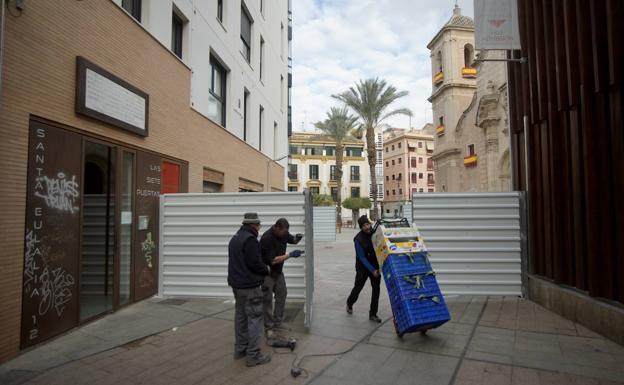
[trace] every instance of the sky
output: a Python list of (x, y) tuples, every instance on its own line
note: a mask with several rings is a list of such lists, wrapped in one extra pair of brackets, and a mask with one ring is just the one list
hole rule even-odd
[[(412, 110), (411, 126), (417, 129), (432, 120), (431, 104), (427, 100), (431, 93), (432, 84), (429, 51), (426, 46), (451, 16), (456, 0), (293, 0), (293, 39), (292, 43), (293, 75), (292, 103), (293, 111), (293, 131), (314, 131), (314, 123), (324, 119), (330, 107), (341, 104), (330, 96), (345, 91), (359, 80), (374, 77), (382, 78), (400, 90), (408, 91), (409, 95), (398, 100), (391, 108), (407, 107)], [(410, 118), (406, 116), (396, 116), (385, 122), (393, 127), (409, 128)], [(463, 15), (473, 17), (473, 0), (457, 0)]]

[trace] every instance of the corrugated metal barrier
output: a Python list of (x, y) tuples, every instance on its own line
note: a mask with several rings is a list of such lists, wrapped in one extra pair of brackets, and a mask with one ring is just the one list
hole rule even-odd
[(522, 254), (521, 207), (524, 198), (517, 192), (510, 193), (439, 193), (413, 194), (413, 222), (420, 230), (430, 254), (431, 261), (444, 294), (491, 295), (522, 295)]
[(288, 300), (306, 301), (306, 323), (309, 323), (313, 290), (313, 261), (311, 216), (306, 213), (306, 206), (311, 204), (307, 193), (225, 193), (203, 194), (169, 194), (161, 195), (160, 208), (161, 224), (159, 297), (217, 297), (230, 298), (234, 295), (227, 283), (228, 247), (229, 240), (239, 228), (245, 212), (257, 212), (262, 222), (261, 234), (268, 229), (278, 218), (285, 217), (290, 222), (290, 233), (304, 233), (304, 240), (297, 245), (289, 245), (288, 250), (296, 249), (306, 249), (306, 257), (287, 261), (284, 268), (288, 289)]
[(332, 206), (330, 207), (313, 207), (313, 223), (315, 238), (316, 241), (336, 241), (336, 208)]

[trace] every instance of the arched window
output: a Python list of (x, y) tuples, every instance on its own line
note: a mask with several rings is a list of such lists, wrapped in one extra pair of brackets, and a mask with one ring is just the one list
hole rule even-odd
[(467, 68), (472, 67), (472, 64), (474, 60), (474, 49), (472, 45), (467, 43), (464, 47), (464, 67)]
[(438, 72), (440, 72), (443, 70), (442, 59), (442, 52), (440, 51), (439, 50), (436, 56), (436, 61)]

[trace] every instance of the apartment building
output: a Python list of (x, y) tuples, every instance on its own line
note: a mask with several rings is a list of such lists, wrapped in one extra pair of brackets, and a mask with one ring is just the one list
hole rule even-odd
[[(288, 167), (288, 191), (303, 191), (306, 187), (313, 193), (331, 195), (336, 201), (337, 195), (337, 181), (335, 173), (336, 162), (335, 149), (335, 141), (326, 135), (318, 133), (304, 133), (296, 132), (291, 136), (290, 145), (290, 161)], [(344, 141), (343, 172), (341, 196), (343, 200), (349, 197), (365, 197), (370, 195), (370, 176), (369, 167), (364, 152), (364, 141), (351, 137)], [(343, 208), (341, 214), (344, 224), (351, 220), (351, 210)], [(366, 213), (362, 209), (362, 214)]]
[(435, 192), (435, 175), (432, 157), (434, 150), (434, 130), (433, 125), (428, 123), (420, 130), (389, 129), (384, 140), (384, 175), (385, 197), (383, 201), (383, 217), (395, 217), (401, 215), (401, 206), (412, 201), (412, 194)]
[(100, 1), (50, 1), (4, 2), (0, 108), (0, 201), (4, 209), (0, 221), (4, 233), (0, 245), (0, 363), (28, 348), (157, 292), (159, 272), (159, 194), (180, 192), (285, 191), (285, 158), (288, 150), (290, 5), (287, 0), (104, 0)]

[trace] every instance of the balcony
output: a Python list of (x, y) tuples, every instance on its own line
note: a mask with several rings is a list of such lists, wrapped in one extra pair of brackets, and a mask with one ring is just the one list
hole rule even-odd
[(443, 71), (439, 71), (434, 77), (433, 80), (434, 85), (438, 85), (444, 81), (444, 75)]
[(429, 186), (433, 186), (435, 185), (435, 181), (432, 179), (428, 179), (427, 181), (427, 185)]
[(445, 131), (445, 129), (444, 125), (441, 125), (436, 128), (436, 135), (439, 137), (443, 136)]
[(288, 179), (292, 181), (296, 181), (298, 180), (298, 176), (297, 172), (288, 172)]
[(477, 76), (477, 69), (472, 67), (466, 67), (462, 68), (462, 77), (465, 78), (476, 78)]
[(466, 167), (472, 166), (476, 166), (478, 157), (477, 156), (476, 154), (474, 154), (464, 157), (464, 161), (463, 162)]

